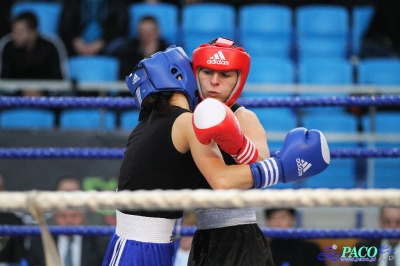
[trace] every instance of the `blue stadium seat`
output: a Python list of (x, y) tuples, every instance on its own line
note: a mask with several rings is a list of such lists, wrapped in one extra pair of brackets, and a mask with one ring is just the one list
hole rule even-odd
[(320, 5), (308, 5), (298, 7), (295, 12), (296, 20), (295, 24), (298, 55), (300, 59), (310, 56), (329, 57), (346, 57), (350, 29), (349, 24), (349, 13), (345, 7), (339, 6), (319, 4)]
[(183, 6), (181, 10), (182, 19), (181, 23), (182, 29), (182, 34), (183, 48), (191, 58), (192, 51), (200, 45), (200, 44), (208, 42), (219, 37), (224, 37), (234, 39), (236, 26), (235, 21), (236, 12), (234, 6), (227, 4), (217, 3), (208, 3), (201, 3), (186, 5)]
[(179, 10), (177, 6), (173, 4), (167, 3), (153, 3), (155, 4), (141, 2), (137, 3), (130, 4), (129, 9), (129, 15), (130, 19), (129, 28), (129, 37), (137, 37), (137, 29), (139, 21), (143, 16), (150, 15), (156, 18), (158, 22), (161, 36), (168, 42), (171, 44), (177, 44), (178, 38), (178, 32), (179, 28), (178, 19)]
[(323, 58), (317, 59), (306, 59), (299, 62), (299, 83), (304, 84), (346, 85), (349, 85), (353, 83), (353, 73), (352, 66), (350, 62), (346, 60), (337, 58), (333, 59), (329, 59)]
[[(328, 59), (324, 58), (319, 59), (313, 58), (315, 59), (306, 59), (299, 62), (298, 66), (298, 70), (299, 84), (325, 85), (349, 85), (353, 84), (353, 68), (352, 64), (348, 61), (344, 59), (340, 58), (332, 58)], [(335, 92), (333, 88), (329, 90), (316, 93), (311, 92), (302, 94), (302, 96), (318, 97), (329, 96), (348, 96), (348, 93), (339, 92)]]
[(296, 27), (298, 38), (319, 37), (331, 37), (347, 41), (349, 31), (349, 27), (348, 23), (349, 19), (349, 14), (346, 8), (342, 6), (327, 5), (321, 4), (319, 5), (313, 5), (301, 6), (296, 9)]
[(360, 84), (388, 85), (400, 85), (400, 59), (384, 58), (372, 58), (370, 59), (365, 59), (360, 61), (357, 66), (358, 82)]
[[(355, 116), (351, 114), (346, 112), (343, 108), (337, 107), (333, 107), (328, 109), (322, 107), (314, 108), (312, 112), (307, 112), (302, 118), (302, 125), (309, 129), (318, 129), (323, 132), (348, 133), (357, 133), (357, 121)], [(316, 111), (320, 108), (320, 111)]]
[(398, 111), (379, 111), (377, 112), (376, 112), (374, 117), (372, 118), (368, 115), (363, 116), (362, 121), (364, 129), (367, 132), (371, 132), (371, 125), (374, 125), (375, 129), (374, 130), (375, 133), (386, 134), (400, 134), (400, 112)]
[(239, 33), (238, 31), (240, 45), (244, 47), (251, 56), (266, 56), (290, 58), (292, 36), (293, 34), (292, 20), (293, 12), (288, 6), (273, 4), (248, 4), (240, 7), (238, 11), (239, 21)]
[(296, 113), (292, 109), (288, 108), (272, 107), (261, 107), (263, 108), (255, 107), (249, 107), (248, 109), (253, 111), (257, 116), (259, 118), (260, 122), (266, 131), (266, 132), (275, 131), (279, 131), (288, 132), (292, 129), (296, 127), (297, 123)]
[(86, 81), (118, 81), (119, 62), (116, 58), (108, 56), (103, 56), (99, 55), (97, 56), (76, 56), (69, 58), (68, 62), (70, 78), (75, 80), (79, 82)]
[(369, 25), (373, 16), (375, 10), (373, 6), (354, 6), (352, 10), (352, 17), (351, 38), (351, 42), (352, 48), (351, 50), (353, 55), (359, 55), (362, 37)]
[(311, 38), (306, 38), (299, 40), (298, 44), (297, 57), (298, 61), (300, 62), (307, 59), (320, 58), (343, 59), (345, 59), (347, 56), (346, 44), (341, 40), (334, 39), (330, 38), (318, 37), (309, 37)]
[(400, 189), (400, 180), (399, 176), (400, 168), (400, 158), (375, 158), (374, 167), (374, 188), (393, 188)]
[(19, 14), (23, 12), (28, 11), (33, 12), (37, 16), (39, 25), (38, 24), (39, 33), (47, 35), (58, 35), (58, 29), (59, 19), (61, 15), (62, 6), (61, 2), (32, 1), (24, 1), (20, 2), (15, 2), (12, 7), (11, 12), (11, 16), (14, 17)]
[(34, 108), (17, 108), (13, 109), (2, 110), (0, 113), (0, 127), (4, 129), (53, 129), (55, 122), (55, 115), (53, 111), (44, 109)]
[(115, 129), (116, 125), (116, 114), (111, 111), (104, 111), (96, 108), (84, 109), (80, 109), (75, 108), (71, 109), (67, 109), (62, 111), (60, 115), (60, 129), (65, 130), (105, 130), (110, 131)]
[[(399, 176), (400, 168), (400, 158), (391, 158), (380, 157), (373, 159), (374, 173), (373, 188), (395, 188), (400, 189), (400, 180)], [(400, 147), (400, 138), (398, 142), (386, 143), (378, 142), (374, 145), (378, 148), (387, 148), (391, 149), (396, 147), (396, 148)]]
[(139, 112), (138, 108), (133, 110), (123, 111), (120, 116), (120, 128), (121, 130), (132, 131), (135, 126), (139, 123), (138, 119), (140, 110)]
[(354, 159), (344, 158), (346, 159), (340, 159), (340, 161), (332, 160), (330, 164), (326, 170), (319, 174), (313, 177), (306, 179), (304, 183), (303, 188), (325, 188), (334, 189), (338, 188), (345, 189), (350, 189), (355, 188), (356, 185), (354, 175), (355, 177), (354, 166)]
[[(295, 83), (296, 67), (292, 60), (282, 57), (257, 56), (253, 57), (252, 55), (251, 61), (251, 65), (247, 82), (248, 85), (266, 84), (282, 84), (289, 85)], [(262, 88), (255, 90), (246, 90), (246, 85), (241, 97), (285, 97), (292, 96), (292, 92), (284, 91), (277, 93), (273, 93), (261, 90)]]
[[(70, 78), (79, 82), (87, 82), (118, 81), (118, 73), (119, 63), (116, 58), (107, 56), (76, 56), (69, 59), (69, 64)], [(113, 130), (116, 126), (116, 116), (114, 112), (107, 111), (105, 112), (99, 109), (87, 109), (73, 108), (61, 112), (60, 117), (60, 128), (63, 129), (86, 130)]]
[(295, 65), (290, 59), (286, 58), (279, 58), (264, 56), (252, 56), (251, 61), (251, 65), (249, 75), (247, 79), (247, 83), (252, 84), (263, 84), (267, 83), (276, 84), (290, 84), (295, 82)]

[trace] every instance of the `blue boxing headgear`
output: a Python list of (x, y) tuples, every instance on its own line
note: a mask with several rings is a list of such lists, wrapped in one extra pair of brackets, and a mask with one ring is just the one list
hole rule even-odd
[(142, 108), (142, 101), (149, 95), (160, 92), (173, 91), (179, 91), (184, 92), (188, 99), (191, 111), (192, 111), (198, 102), (197, 90), (197, 82), (196, 82), (189, 58), (182, 48), (172, 45), (164, 51), (156, 53), (145, 59), (141, 60), (130, 75), (126, 77), (126, 82), (127, 86), (134, 97), (134, 102), (138, 108)]

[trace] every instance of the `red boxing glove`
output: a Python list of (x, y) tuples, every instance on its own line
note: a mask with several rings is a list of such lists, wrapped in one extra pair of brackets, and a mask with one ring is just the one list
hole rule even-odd
[(204, 100), (200, 103), (197, 106), (193, 113), (192, 123), (194, 128), (195, 133), (200, 143), (207, 145), (213, 140), (218, 144), (220, 148), (229, 154), (240, 164), (248, 164), (257, 161), (258, 155), (258, 151), (254, 144), (244, 135), (234, 114), (229, 107), (217, 100), (210, 98)]

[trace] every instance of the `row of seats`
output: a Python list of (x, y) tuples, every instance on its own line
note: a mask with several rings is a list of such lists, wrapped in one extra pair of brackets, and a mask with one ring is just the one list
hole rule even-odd
[(251, 67), (247, 82), (253, 84), (269, 83), (278, 84), (289, 84), (293, 83), (308, 84), (342, 85), (357, 84), (393, 85), (400, 84), (400, 60), (386, 58), (361, 60), (355, 65), (344, 59), (312, 59), (304, 60), (296, 64), (290, 60), (279, 58), (257, 57), (253, 57), (251, 61)]
[[(400, 134), (400, 112), (394, 110), (382, 111), (377, 112), (372, 118), (368, 115), (363, 116), (359, 122), (357, 117), (340, 107), (310, 107), (299, 109), (292, 109), (284, 107), (249, 107), (249, 109), (255, 112), (266, 131), (279, 131), (286, 132), (298, 126), (304, 126), (307, 128), (317, 128), (327, 132), (342, 133), (357, 133), (359, 126), (362, 126), (364, 132), (367, 132)], [(132, 130), (138, 122), (138, 109), (122, 111), (119, 115), (115, 111), (92, 108), (69, 108), (61, 111), (59, 117), (59, 127), (63, 129), (86, 130), (117, 130), (117, 117), (119, 117), (120, 129), (125, 130)], [(10, 109), (5, 109), (0, 111), (0, 128), (7, 129), (52, 129), (55, 127), (56, 115), (53, 110), (41, 108), (14, 108)]]
[[(253, 4), (243, 5), (237, 10), (231, 5), (219, 3), (204, 3), (185, 5), (180, 9), (175, 5), (167, 3), (150, 4), (146, 3), (134, 3), (129, 5), (129, 37), (135, 37), (138, 21), (145, 15), (153, 15), (158, 19), (162, 36), (172, 44), (182, 45), (187, 51), (192, 51), (200, 44), (221, 36), (234, 39), (254, 56), (263, 55), (282, 57), (297, 57), (301, 58), (316, 57), (336, 57), (343, 58), (359, 54), (361, 36), (366, 29), (374, 11), (373, 6), (356, 6), (350, 11), (343, 6), (326, 5), (316, 5), (302, 6), (294, 10), (287, 6), (274, 4)], [(62, 7), (61, 3), (37, 2), (27, 2), (16, 2), (11, 10), (12, 16), (26, 10), (31, 10), (38, 15), (40, 24), (39, 29), (41, 33), (57, 35), (58, 25)]]
[[(387, 58), (377, 59), (366, 59), (361, 61), (355, 66), (347, 60), (343, 59), (312, 59), (301, 61), (296, 65), (291, 59), (256, 56), (251, 59), (251, 67), (247, 82), (249, 84), (264, 84), (268, 83), (277, 84), (291, 84), (295, 83), (306, 84), (321, 84), (336, 85), (363, 84), (388, 85), (400, 85), (400, 60)], [(117, 81), (119, 64), (116, 58), (104, 56), (85, 57), (81, 56), (73, 57), (68, 60), (69, 78), (78, 81)]]
[[(101, 110), (96, 108), (80, 109), (71, 108), (61, 111), (59, 117), (59, 127), (63, 130), (104, 130), (108, 131), (115, 130), (117, 126), (117, 113), (109, 110)], [(5, 129), (54, 129), (56, 124), (56, 114), (53, 110), (41, 108), (15, 108), (0, 111), (0, 128)], [(138, 114), (140, 112), (136, 109), (121, 112), (119, 124), (121, 130), (132, 130), (138, 122)]]

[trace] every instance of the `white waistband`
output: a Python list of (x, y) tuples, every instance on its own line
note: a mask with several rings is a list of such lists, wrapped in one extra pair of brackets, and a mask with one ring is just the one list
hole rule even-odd
[(125, 214), (117, 210), (116, 213), (117, 224), (116, 225), (116, 234), (120, 237), (130, 240), (141, 241), (139, 242), (162, 243), (168, 243), (172, 242), (173, 238), (173, 231), (176, 219), (171, 219), (148, 217)]
[(196, 210), (197, 229), (204, 229), (219, 228), (223, 227), (239, 225), (257, 223), (256, 216), (256, 212), (254, 208), (236, 209), (224, 209), (212, 208), (210, 209), (200, 209)]

